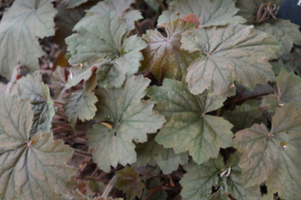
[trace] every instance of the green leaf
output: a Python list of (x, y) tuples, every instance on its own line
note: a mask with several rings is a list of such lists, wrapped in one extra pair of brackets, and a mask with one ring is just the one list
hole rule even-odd
[(176, 76), (180, 78), (186, 74), (186, 70), (189, 65), (193, 60), (197, 58), (199, 54), (194, 53), (188, 53), (187, 51), (180, 49), (181, 34), (188, 30), (192, 30), (195, 24), (190, 24), (185, 22), (181, 22), (180, 18), (173, 21), (169, 21), (165, 28), (168, 37), (164, 37), (159, 31), (155, 30), (148, 30), (146, 34), (142, 36), (148, 44), (148, 47), (142, 51), (144, 58), (142, 65), (141, 70), (151, 70), (157, 78), (164, 77), (173, 78)]
[(282, 47), (282, 51), (286, 54), (290, 54), (290, 52), (293, 46), (293, 44), (301, 45), (301, 33), (299, 30), (299, 26), (290, 22), (289, 20), (275, 19), (271, 20), (268, 20), (270, 21), (255, 26), (256, 29), (270, 34), (273, 35), (276, 40), (280, 43)]
[(212, 116), (206, 114), (222, 106), (225, 98), (220, 96), (210, 97), (205, 93), (196, 96), (190, 93), (183, 83), (170, 79), (164, 79), (163, 86), (161, 87), (154, 86), (147, 89), (147, 93), (151, 98), (151, 100), (156, 102), (157, 106), (154, 108), (167, 118), (167, 122), (160, 130), (156, 137), (156, 141), (161, 144), (166, 148), (173, 148), (176, 154), (183, 152), (189, 151), (189, 153), (198, 164), (208, 161), (212, 157), (217, 157), (219, 152), (220, 148), (225, 148), (231, 146), (233, 134), (230, 130), (233, 126), (221, 117)]
[(134, 200), (136, 196), (139, 198), (141, 197), (142, 193), (142, 189), (145, 187), (141, 180), (139, 175), (133, 168), (126, 166), (123, 170), (117, 171), (116, 174), (117, 178), (118, 178), (116, 183), (114, 187), (126, 193), (126, 196), (128, 200)]
[(213, 194), (210, 200), (232, 200), (230, 199), (229, 198), (225, 192), (220, 189), (218, 191)]
[(87, 197), (82, 194), (78, 189), (78, 188), (75, 190), (68, 191), (68, 194), (67, 195), (63, 195), (61, 198), (61, 200), (123, 200), (123, 198), (117, 198), (113, 199), (112, 197), (106, 198), (106, 199), (102, 197), (97, 197), (91, 198), (93, 197)]
[(269, 63), (272, 65), (272, 70), (274, 71), (275, 75), (279, 75), (279, 72), (280, 74), (282, 68), (284, 68), (287, 72), (291, 72), (294, 71), (290, 66), (286, 65), (283, 64), (282, 60), (279, 59), (278, 63), (272, 62)]
[(147, 142), (147, 137), (146, 133), (155, 133), (162, 125), (165, 121), (164, 118), (152, 110), (154, 103), (147, 101), (141, 101), (139, 100), (145, 96), (145, 90), (150, 81), (140, 76), (132, 76), (127, 78), (122, 88), (116, 88), (108, 89), (100, 88), (97, 90), (97, 94), (99, 102), (96, 104), (98, 111), (94, 119), (104, 123), (94, 125), (92, 129), (89, 130), (88, 135), (89, 136), (88, 145), (93, 148), (93, 157), (100, 168), (107, 172), (110, 171), (110, 165), (116, 167), (118, 163), (124, 165), (134, 163), (136, 160), (135, 146), (133, 140), (136, 142)]
[[(158, 190), (156, 190), (154, 194), (148, 199), (150, 200), (166, 200), (168, 196), (167, 195), (166, 191), (162, 189)], [(151, 180), (150, 181), (149, 188), (147, 189), (154, 189), (160, 186), (160, 178), (155, 178)], [(146, 200), (145, 199), (152, 193), (148, 190), (144, 190), (142, 199)]]
[(62, 94), (65, 88), (66, 82), (67, 84), (65, 73), (65, 68), (58, 66), (54, 72), (53, 73), (51, 77), (51, 82), (54, 87), (54, 98), (57, 99), (61, 99)]
[(241, 168), (237, 166), (239, 162), (242, 154), (240, 152), (236, 152), (230, 156), (225, 167), (224, 166), (223, 170), (229, 170), (227, 173), (229, 172), (229, 176), (225, 175), (221, 177), (222, 181), (221, 185), (220, 190), (229, 195), (230, 195), (236, 199), (251, 200), (256, 200), (260, 199), (260, 193), (259, 186), (256, 187), (246, 188), (243, 187), (242, 178), (241, 174), (242, 172)]
[(119, 55), (121, 47), (121, 42), (123, 37), (126, 33), (126, 20), (118, 18), (116, 12), (112, 11), (107, 11), (103, 16), (97, 15), (88, 15), (81, 20), (73, 29), (78, 32), (66, 38), (66, 42), (68, 46), (68, 50), (72, 55), (69, 60), (70, 64), (77, 64), (86, 62), (98, 58), (111, 57), (115, 57)]
[(239, 131), (234, 139), (234, 147), (243, 153), (239, 165), (242, 169), (242, 172), (244, 187), (248, 187), (256, 184), (260, 184), (265, 180), (269, 193), (274, 193), (278, 192), (279, 198), (288, 199), (300, 199), (301, 195), (301, 181), (299, 178), (301, 160), (299, 156), (301, 152), (301, 148), (300, 144), (301, 140), (300, 134), (301, 128), (301, 110), (297, 110), (293, 102), (285, 105), (281, 108), (277, 108), (275, 114), (272, 119), (272, 127), (270, 132), (263, 124), (259, 125), (253, 125), (251, 128)]
[(237, 0), (236, 5), (236, 6), (239, 10), (239, 12), (237, 14), (241, 16), (246, 19), (247, 19), (247, 24), (253, 23), (256, 19), (257, 13), (261, 4), (263, 3), (268, 4), (270, 1), (271, 5), (272, 5), (276, 4), (279, 8), (280, 4), (281, 6), (282, 0)]
[(68, 191), (68, 194), (62, 196), (61, 199), (62, 200), (89, 200), (89, 198), (84, 196), (79, 190), (78, 188), (75, 190)]
[(218, 28), (198, 29), (185, 32), (182, 36), (181, 43), (182, 41), (182, 48), (191, 52), (201, 52), (202, 56), (191, 64), (188, 69), (188, 73), (186, 79), (190, 91), (194, 94), (199, 94), (208, 89), (214, 95), (228, 96), (233, 94), (234, 81), (237, 81), (241, 84), (253, 90), (257, 84), (265, 84), (266, 82), (275, 80), (274, 74), (268, 61), (271, 59), (276, 58), (276, 54), (279, 49), (279, 43), (271, 36), (262, 32), (254, 30), (252, 26), (237, 25)]
[(31, 109), (31, 106), (28, 99), (22, 100), (15, 96), (9, 96), (5, 94), (0, 101), (0, 159), (0, 199), (7, 199), (38, 200), (42, 199), (47, 200), (60, 199), (58, 194), (63, 194), (75, 186), (72, 183), (71, 178), (75, 176), (76, 170), (65, 165), (65, 162), (71, 158), (73, 150), (67, 146), (64, 145), (62, 140), (58, 141), (53, 141), (53, 137), (51, 133), (43, 133), (39, 130), (30, 140), (30, 132), (34, 113)]
[(220, 170), (223, 166), (223, 159), (220, 155), (218, 158), (212, 159), (212, 157), (209, 161), (199, 165), (192, 163), (184, 166), (185, 171), (187, 172), (180, 181), (180, 183), (182, 186), (181, 195), (183, 199), (184, 200), (205, 200), (210, 199), (211, 195), (212, 186), (218, 186), (218, 183), (219, 179), (218, 175), (220, 172)]
[(125, 69), (121, 69), (123, 68), (115, 62), (109, 62), (101, 66), (99, 70), (97, 70), (96, 74), (97, 78), (97, 82), (98, 86), (103, 87), (110, 88), (114, 87), (118, 88), (122, 87), (123, 84), (126, 78), (125, 71), (126, 67)]
[(130, 37), (125, 39), (121, 47), (121, 54), (122, 54), (116, 61), (116, 62), (122, 69), (125, 73), (125, 74), (129, 76), (135, 74), (138, 70), (140, 66), (140, 61), (144, 59), (143, 55), (140, 51), (147, 47), (147, 45), (141, 38), (136, 35)]
[(76, 65), (70, 68), (70, 73), (68, 77), (68, 82), (65, 87), (67, 89), (68, 89), (79, 84), (82, 80), (86, 81), (94, 74), (95, 70), (96, 72), (101, 68), (111, 64), (111, 62), (107, 60), (102, 60), (98, 62), (93, 62), (93, 64), (88, 65), (88, 66), (80, 64), (78, 65)]
[(171, 174), (172, 172), (177, 170), (179, 166), (179, 164), (183, 165), (187, 163), (188, 161), (188, 155), (187, 153), (175, 154), (173, 149), (166, 149), (161, 145), (155, 142), (155, 135), (149, 135), (148, 137), (148, 141), (145, 143), (141, 144), (137, 144), (136, 148), (137, 156), (137, 162), (134, 164), (137, 166), (144, 166), (148, 164), (152, 166), (158, 165), (164, 174)]
[[(287, 55), (283, 54), (281, 58), (282, 59), (278, 59), (280, 60), (278, 61), (283, 63), (294, 71), (295, 74), (301, 76), (301, 58), (299, 53), (295, 51)], [(289, 72), (290, 72), (286, 67), (285, 69)]]
[[(94, 70), (96, 70), (99, 87), (121, 87), (126, 77), (132, 75), (137, 72), (140, 66), (140, 61), (143, 60), (143, 56), (140, 51), (148, 45), (139, 37), (133, 36), (123, 39), (127, 32), (126, 29), (126, 19), (119, 19), (114, 11), (109, 11), (104, 15), (88, 15), (76, 25), (75, 29), (78, 32), (67, 38), (66, 41), (68, 45), (68, 49), (72, 55), (69, 61), (72, 64), (79, 64), (73, 68), (73, 80), (69, 76), (69, 81), (66, 88), (76, 85), (83, 79), (87, 80), (92, 74)], [(104, 25), (99, 23), (99, 21), (103, 21)], [(87, 21), (86, 17), (91, 21)]]
[(256, 100), (249, 100), (240, 106), (236, 106), (233, 111), (226, 111), (223, 115), (224, 118), (234, 125), (232, 129), (233, 133), (235, 133), (240, 130), (251, 127), (252, 125), (256, 123), (258, 124), (262, 123), (266, 124), (266, 119), (262, 116), (263, 112), (259, 109), (258, 104)]
[(277, 86), (277, 90), (276, 94), (272, 94), (268, 95), (263, 98), (261, 106), (269, 105), (269, 112), (274, 112), (277, 107), (290, 102), (293, 101), (298, 109), (300, 109), (301, 107), (301, 78), (292, 72), (288, 73), (282, 68), (280, 73), (278, 77)]
[(74, 8), (88, 1), (89, 0), (62, 0), (61, 4), (62, 2), (62, 4), (66, 4), (68, 9)]
[(58, 12), (54, 20), (55, 21), (55, 25), (57, 29), (55, 33), (55, 36), (53, 37), (55, 42), (61, 46), (61, 47), (66, 46), (65, 39), (66, 38), (72, 34), (73, 27), (86, 15), (85, 10), (86, 10), (93, 6), (96, 2), (95, 1), (91, 1), (87, 3), (80, 6), (76, 8), (70, 9), (66, 8), (64, 4), (59, 4), (57, 7)]
[(73, 129), (75, 129), (75, 125), (77, 121), (77, 117), (78, 118), (82, 121), (87, 120), (92, 120), (95, 115), (95, 113), (97, 109), (95, 105), (95, 104), (98, 100), (93, 91), (96, 85), (96, 75), (92, 76), (89, 80), (85, 82), (83, 90), (78, 90), (80, 91), (73, 92), (66, 97), (65, 99), (66, 103), (64, 105), (64, 109), (65, 113), (68, 117), (68, 121), (70, 121), (72, 125)]
[(135, 2), (135, 0), (124, 0), (120, 1), (112, 0), (107, 0), (100, 2), (89, 10), (87, 12), (88, 15), (97, 15), (101, 16), (108, 12), (108, 11), (112, 10), (116, 12), (118, 17), (121, 18), (125, 19), (127, 23), (126, 28), (127, 31), (134, 29), (134, 22), (140, 19), (144, 19), (143, 18), (140, 12), (141, 11), (130, 9), (129, 9), (131, 4)]
[(133, 74), (137, 73), (140, 66), (140, 61), (143, 60), (143, 54), (139, 51), (143, 49), (148, 45), (140, 38), (135, 35), (125, 39), (121, 47), (121, 56), (113, 61), (109, 64), (104, 64), (101, 68), (97, 70), (97, 76), (98, 86), (103, 87), (111, 88), (112, 87), (120, 88), (123, 84), (127, 76), (133, 75)]
[(78, 84), (81, 80), (85, 80), (89, 79), (92, 75), (95, 70), (96, 72), (98, 85), (101, 87), (113, 87), (120, 88), (123, 84), (126, 78), (126, 74), (128, 76), (135, 74), (138, 70), (140, 65), (140, 60), (143, 60), (143, 56), (140, 50), (144, 49), (147, 45), (143, 40), (135, 35), (125, 39), (121, 47), (120, 52), (120, 56), (114, 60), (111, 61), (106, 59), (92, 60), (84, 64), (74, 66), (69, 70), (73, 73), (68, 78), (68, 83), (65, 88), (69, 88)]
[(145, 4), (146, 2), (148, 6), (152, 8), (152, 9), (158, 13), (160, 11), (160, 7), (159, 3), (155, 0), (144, 0)]
[(51, 3), (53, 0), (29, 0), (25, 1), (21, 0), (16, 0), (10, 9), (4, 13), (0, 26), (0, 46), (1, 50), (0, 57), (0, 74), (10, 79), (14, 68), (19, 64), (25, 67), (30, 71), (34, 71), (39, 69), (38, 58), (42, 56), (43, 52), (36, 37), (41, 38), (54, 35), (54, 17), (57, 12)]
[(229, 24), (233, 24), (244, 23), (246, 20), (239, 16), (233, 16), (239, 11), (235, 6), (235, 2), (232, 0), (208, 0), (202, 1), (204, 0), (179, 0), (170, 3), (170, 10), (166, 11), (159, 17), (158, 22), (158, 26), (162, 26), (170, 20), (173, 20), (179, 17), (182, 17), (192, 13), (197, 15), (200, 21), (200, 27), (223, 26)]
[(17, 95), (20, 99), (29, 99), (32, 106), (33, 112), (34, 110), (34, 115), (32, 125), (30, 132), (30, 138), (39, 131), (44, 132), (50, 132), (52, 119), (55, 113), (53, 105), (53, 102), (51, 98), (50, 93), (48, 86), (43, 83), (40, 74), (37, 72), (32, 75), (28, 75), (18, 80), (16, 84), (12, 93)]

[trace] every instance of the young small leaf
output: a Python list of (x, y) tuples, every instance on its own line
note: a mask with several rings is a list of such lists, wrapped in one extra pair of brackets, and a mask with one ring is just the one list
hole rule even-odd
[(142, 194), (142, 189), (145, 187), (141, 180), (139, 175), (133, 168), (126, 166), (124, 169), (117, 172), (116, 173), (117, 178), (118, 178), (116, 183), (114, 187), (126, 193), (126, 196), (128, 200), (134, 200), (136, 196), (137, 196), (139, 199)]
[(136, 142), (143, 142), (147, 141), (147, 137), (146, 133), (155, 133), (162, 125), (165, 122), (164, 117), (153, 111), (152, 110), (154, 103), (147, 101), (141, 101), (139, 100), (145, 96), (145, 89), (148, 85), (150, 81), (140, 76), (130, 76), (127, 79), (122, 88), (114, 88), (110, 89), (100, 88), (97, 90), (97, 94), (99, 101), (97, 104), (98, 111), (95, 117), (96, 121), (110, 124), (110, 126), (106, 126), (103, 124), (96, 124), (88, 133), (88, 145), (93, 148), (93, 157), (100, 168), (107, 172), (110, 171), (110, 166), (116, 167), (118, 163), (124, 165), (134, 163), (136, 160), (135, 146), (133, 140)]
[(279, 48), (278, 42), (271, 36), (262, 32), (254, 30), (252, 26), (237, 25), (218, 28), (197, 29), (183, 33), (181, 41), (183, 45), (180, 47), (191, 52), (201, 52), (202, 54), (199, 59), (195, 60), (189, 67), (186, 79), (190, 91), (194, 94), (199, 94), (208, 89), (214, 95), (228, 96), (233, 94), (233, 83), (235, 80), (244, 85), (252, 90), (258, 84), (264, 84), (270, 80), (275, 80), (275, 77), (268, 60), (275, 58)]
[(200, 164), (207, 161), (212, 157), (217, 157), (221, 147), (224, 148), (231, 146), (233, 134), (230, 130), (232, 126), (229, 122), (220, 117), (213, 116), (205, 114), (220, 107), (225, 99), (226, 98), (220, 96), (210, 97), (206, 92), (200, 95), (193, 95), (186, 89), (185, 85), (178, 81), (170, 79), (164, 79), (163, 86), (161, 87), (154, 86), (147, 89), (147, 93), (156, 104), (155, 110), (166, 117), (167, 121), (158, 133), (155, 140), (166, 148), (173, 148), (176, 154), (188, 151), (196, 163)]
[(164, 77), (172, 78), (177, 77), (181, 79), (183, 75), (186, 75), (186, 70), (191, 62), (195, 59), (198, 58), (199, 54), (191, 53), (180, 48), (181, 34), (188, 30), (192, 30), (195, 24), (190, 24), (182, 21), (179, 19), (175, 19), (177, 20), (169, 21), (165, 28), (168, 37), (164, 37), (161, 33), (156, 30), (148, 30), (146, 34), (142, 36), (148, 44), (147, 48), (142, 51), (144, 58), (142, 65), (141, 70), (151, 70), (157, 78)]
[(94, 93), (93, 90), (95, 88), (96, 84), (96, 79), (95, 74), (94, 76), (89, 79), (89, 80), (85, 82), (83, 90), (80, 90), (72, 93), (65, 98), (66, 104), (65, 102), (64, 109), (65, 112), (68, 117), (68, 121), (70, 121), (72, 125), (73, 129), (74, 128), (78, 118), (83, 121), (85, 120), (89, 120), (93, 119), (94, 116), (97, 109), (96, 108), (95, 103), (97, 102), (97, 98)]

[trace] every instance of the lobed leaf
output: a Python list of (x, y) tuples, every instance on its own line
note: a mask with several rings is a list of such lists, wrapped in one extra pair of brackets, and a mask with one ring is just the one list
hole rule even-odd
[(114, 199), (111, 197), (104, 199), (106, 198), (100, 197), (96, 197), (92, 198), (86, 197), (80, 192), (78, 188), (75, 190), (68, 191), (68, 194), (61, 197), (61, 200), (123, 200), (123, 198), (114, 198)]
[(278, 79), (277, 84), (277, 93), (268, 95), (263, 98), (261, 106), (269, 105), (269, 112), (274, 112), (277, 107), (293, 101), (298, 109), (300, 109), (301, 107), (301, 78), (292, 72), (288, 73), (282, 68), (278, 77), (276, 78)]
[(97, 15), (101, 16), (108, 12), (108, 11), (112, 10), (116, 12), (118, 17), (121, 18), (125, 19), (127, 23), (126, 28), (127, 31), (134, 29), (134, 22), (138, 20), (143, 18), (141, 14), (138, 10), (129, 9), (131, 4), (135, 2), (134, 0), (124, 0), (120, 1), (112, 0), (107, 0), (100, 2), (89, 10), (87, 12), (88, 15)]
[(116, 172), (117, 180), (114, 187), (126, 193), (126, 196), (128, 200), (134, 200), (136, 196), (139, 198), (141, 197), (143, 188), (145, 187), (141, 180), (139, 175), (133, 168), (126, 166), (124, 169)]
[(116, 17), (117, 13), (113, 11), (108, 11), (103, 16), (97, 15), (89, 15), (83, 18), (73, 29), (78, 32), (66, 38), (66, 42), (68, 46), (68, 50), (71, 54), (71, 58), (69, 60), (69, 64), (77, 64), (86, 62), (100, 57), (100, 58), (109, 56), (110, 57), (114, 57), (119, 54), (119, 51), (121, 47), (121, 41), (123, 37), (126, 33), (126, 19), (120, 19)]
[[(143, 60), (143, 56), (140, 51), (146, 47), (146, 43), (139, 37), (135, 35), (124, 39), (124, 37), (127, 33), (126, 28), (126, 23), (125, 19), (119, 19), (114, 11), (110, 11), (103, 15), (87, 15), (81, 22), (76, 25), (77, 34), (74, 34), (66, 39), (71, 56), (69, 60), (70, 64), (77, 64), (77, 66), (72, 67), (73, 76), (72, 80), (70, 77), (66, 88), (76, 85), (83, 79), (87, 80), (92, 74), (95, 69), (96, 72), (99, 86), (104, 87), (104, 86), (113, 87), (121, 87), (126, 77), (132, 75), (137, 72), (140, 66), (140, 61)], [(99, 23), (99, 21), (104, 21), (104, 25)]]
[(51, 133), (45, 133), (38, 131), (30, 140), (30, 132), (34, 113), (31, 109), (30, 100), (20, 100), (15, 96), (9, 96), (5, 93), (0, 100), (0, 158), (1, 162), (0, 173), (0, 199), (7, 199), (35, 200), (42, 199), (48, 200), (59, 199), (59, 194), (63, 194), (73, 187), (71, 179), (75, 175), (76, 170), (65, 165), (65, 162), (71, 158), (73, 150), (63, 144), (63, 141), (53, 141), (53, 137)]
[(102, 60), (102, 61), (95, 63), (93, 61), (93, 64), (88, 66), (82, 65), (76, 65), (70, 68), (70, 73), (68, 77), (68, 82), (65, 86), (66, 89), (68, 89), (79, 84), (82, 80), (86, 81), (90, 79), (93, 74), (98, 70), (105, 67), (106, 66), (111, 64), (111, 62), (107, 60)]
[(185, 165), (184, 166), (185, 171), (187, 172), (180, 181), (181, 186), (182, 185), (181, 195), (183, 199), (184, 200), (205, 200), (210, 199), (211, 195), (212, 186), (218, 186), (219, 180), (218, 174), (220, 173), (220, 170), (223, 166), (223, 159), (220, 155), (219, 157), (214, 159), (212, 158), (208, 161), (199, 165), (192, 163)]
[(95, 115), (95, 113), (97, 109), (95, 105), (95, 104), (98, 100), (93, 91), (96, 85), (96, 76), (92, 77), (87, 81), (86, 81), (84, 85), (84, 89), (82, 90), (77, 91), (70, 94), (65, 98), (66, 103), (64, 105), (64, 109), (65, 113), (68, 117), (68, 121), (70, 121), (72, 125), (73, 129), (74, 129), (78, 118), (83, 121), (86, 120), (92, 120)]
[(276, 54), (279, 49), (279, 45), (273, 37), (265, 33), (254, 30), (252, 26), (237, 25), (218, 28), (198, 29), (185, 32), (182, 36), (181, 40), (182, 44), (181, 48), (189, 51), (190, 52), (200, 52), (202, 55), (189, 66), (186, 80), (188, 83), (189, 90), (194, 94), (199, 94), (208, 89), (212, 95), (217, 95), (228, 96), (233, 94), (234, 81), (236, 81), (252, 90), (258, 84), (264, 84), (270, 80), (275, 80), (275, 77), (268, 60), (276, 58)]
[(59, 4), (57, 7), (58, 12), (56, 16), (54, 22), (55, 20), (56, 31), (54, 37), (53, 36), (54, 41), (62, 47), (66, 46), (65, 39), (66, 38), (72, 34), (72, 31), (77, 22), (78, 22), (86, 15), (85, 10), (86, 10), (92, 7), (95, 3), (94, 1), (90, 2), (84, 4), (76, 8), (71, 9), (65, 8), (67, 7), (63, 4)]
[(51, 82), (54, 86), (54, 98), (57, 99), (61, 99), (62, 94), (65, 88), (66, 82), (67, 84), (65, 72), (65, 68), (58, 66), (54, 72), (53, 73), (51, 77)]
[(258, 124), (262, 123), (267, 124), (266, 119), (261, 115), (263, 114), (261, 110), (260, 110), (258, 106), (258, 102), (255, 100), (250, 100), (239, 106), (236, 106), (233, 111), (226, 111), (223, 115), (224, 118), (234, 125), (232, 129), (233, 133), (235, 133), (243, 129), (251, 127), (252, 125), (256, 123)]
[(154, 109), (160, 112), (160, 114), (164, 115), (167, 121), (158, 133), (155, 140), (166, 148), (173, 148), (176, 154), (188, 151), (196, 163), (200, 164), (207, 161), (212, 157), (217, 157), (219, 152), (220, 148), (225, 148), (231, 146), (231, 142), (233, 134), (230, 130), (233, 126), (221, 117), (212, 116), (205, 114), (220, 107), (225, 99), (226, 98), (220, 96), (210, 97), (206, 92), (200, 95), (192, 95), (183, 83), (170, 79), (164, 79), (163, 86), (161, 87), (154, 86), (147, 89), (147, 93), (151, 98), (151, 100), (156, 102), (157, 106)]
[[(162, 189), (158, 189), (160, 190), (156, 190), (153, 195), (148, 199), (150, 200), (166, 200), (168, 196), (166, 191)], [(160, 186), (160, 178), (155, 178), (150, 180), (149, 189), (154, 189)], [(143, 194), (142, 199), (146, 199), (151, 193), (151, 191), (149, 190), (144, 190)]]
[(256, 29), (270, 34), (274, 36), (274, 37), (281, 45), (282, 46), (281, 51), (282, 52), (286, 54), (290, 54), (293, 44), (301, 45), (301, 34), (299, 30), (299, 26), (290, 22), (289, 20), (275, 19), (271, 20), (269, 20), (269, 21), (262, 24), (258, 25), (255, 26)]
[(22, 99), (29, 99), (30, 103), (31, 103), (34, 114), (32, 125), (30, 132), (30, 138), (34, 136), (38, 131), (45, 132), (50, 132), (51, 128), (51, 122), (53, 117), (55, 113), (53, 105), (53, 101), (50, 95), (49, 87), (42, 82), (41, 76), (37, 71), (32, 75), (28, 75), (18, 80), (12, 92), (12, 93), (16, 95)]
[(250, 128), (238, 132), (237, 131), (233, 146), (243, 153), (239, 166), (242, 168), (243, 183), (245, 187), (248, 187), (256, 184), (260, 184), (265, 180), (270, 194), (278, 192), (279, 198), (288, 199), (299, 199), (301, 196), (301, 183), (299, 177), (301, 160), (298, 156), (301, 152), (300, 143), (301, 139), (300, 135), (301, 127), (301, 110), (297, 110), (293, 102), (285, 105), (281, 108), (277, 108), (275, 114), (272, 119), (272, 127), (269, 132), (263, 124), (259, 125), (254, 125)]
[(144, 97), (145, 93), (144, 91), (150, 81), (140, 76), (130, 76), (127, 79), (122, 88), (114, 88), (110, 89), (100, 88), (97, 90), (97, 94), (99, 101), (97, 104), (98, 112), (96, 113), (95, 120), (103, 123), (94, 125), (92, 129), (89, 130), (88, 135), (89, 137), (88, 144), (93, 150), (93, 157), (100, 168), (107, 172), (110, 171), (110, 165), (116, 167), (118, 163), (125, 165), (134, 163), (136, 160), (135, 146), (133, 140), (136, 142), (143, 142), (147, 141), (147, 137), (146, 133), (155, 133), (162, 125), (165, 121), (164, 118), (152, 110), (154, 103), (147, 101), (140, 101), (140, 99)]
[(239, 162), (242, 155), (240, 152), (235, 152), (234, 154), (230, 155), (226, 165), (223, 167), (222, 171), (226, 169), (229, 174), (229, 176), (225, 175), (222, 177), (220, 190), (224, 193), (228, 195), (230, 195), (236, 199), (251, 200), (256, 200), (260, 199), (261, 195), (260, 196), (259, 186), (246, 188), (243, 185), (242, 178), (241, 173), (242, 175), (242, 170), (238, 165)]
[(158, 13), (160, 10), (160, 4), (155, 0), (144, 0), (145, 3), (155, 11)]
[(40, 68), (39, 67), (38, 58), (42, 56), (43, 52), (36, 37), (41, 38), (54, 35), (54, 23), (53, 19), (57, 11), (51, 4), (52, 0), (17, 0), (4, 14), (0, 26), (0, 46), (1, 50), (0, 57), (0, 74), (8, 79), (11, 79), (14, 67), (20, 64), (30, 71), (34, 71)]
[(144, 40), (146, 41), (148, 45), (147, 48), (142, 51), (144, 58), (142, 65), (141, 70), (145, 70), (152, 71), (157, 78), (162, 77), (172, 78), (176, 77), (176, 76), (180, 78), (184, 75), (186, 75), (186, 70), (189, 65), (192, 61), (198, 57), (198, 54), (194, 53), (190, 53), (180, 48), (181, 34), (188, 30), (192, 30), (195, 24), (190, 24), (185, 22), (181, 22), (180, 18), (172, 21), (169, 21), (165, 28), (168, 37), (164, 37), (161, 33), (156, 30), (148, 30), (147, 34), (143, 35)]
[(175, 154), (174, 150), (172, 149), (167, 149), (155, 142), (155, 135), (149, 135), (148, 140), (146, 143), (141, 144), (137, 144), (136, 148), (137, 156), (137, 161), (134, 165), (140, 166), (144, 166), (148, 164), (152, 166), (158, 165), (164, 174), (171, 174), (172, 172), (177, 170), (180, 164), (183, 165), (187, 163), (188, 161), (188, 155), (187, 153)]
[(235, 8), (235, 2), (232, 0), (178, 0), (170, 3), (170, 10), (164, 11), (158, 20), (158, 26), (164, 26), (168, 21), (173, 20), (179, 17), (183, 17), (191, 13), (197, 15), (200, 21), (200, 25), (199, 27), (222, 26), (229, 24), (233, 24), (244, 23), (246, 20), (239, 16), (234, 16), (238, 11), (240, 9)]
[(88, 1), (89, 0), (62, 0), (61, 4), (62, 2), (62, 4), (66, 4), (68, 9), (74, 8)]

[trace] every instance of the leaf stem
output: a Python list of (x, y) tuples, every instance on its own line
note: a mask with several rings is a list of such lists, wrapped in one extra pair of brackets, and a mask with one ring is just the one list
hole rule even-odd
[(170, 185), (173, 187), (175, 187), (175, 184), (170, 174), (167, 175), (170, 181)]
[(66, 103), (56, 100), (54, 100), (54, 104), (60, 105), (62, 106)]
[(73, 149), (75, 154), (81, 155), (84, 156), (91, 157), (92, 159), (92, 154), (91, 154), (87, 152), (76, 149)]
[(74, 138), (79, 137), (86, 136), (86, 134), (85, 133), (81, 133), (81, 134), (74, 135), (62, 138), (64, 141), (67, 141)]
[(242, 101), (250, 99), (252, 99), (263, 96), (270, 94), (271, 94), (271, 92), (267, 92), (265, 93), (264, 93), (253, 95), (239, 99), (237, 99), (227, 102), (224, 103), (224, 105), (226, 105), (239, 102)]
[(152, 191), (145, 199), (145, 200), (149, 200), (156, 192), (157, 191)]
[(135, 22), (135, 27), (137, 32), (140, 37), (141, 37), (143, 33), (139, 26), (137, 22)]
[(105, 199), (107, 199), (107, 198), (109, 194), (113, 188), (113, 187), (117, 181), (117, 179), (118, 179), (116, 175), (114, 175), (114, 176), (110, 181), (106, 187), (101, 197)]
[(76, 179), (84, 180), (89, 181), (103, 181), (101, 179), (97, 178), (93, 178), (89, 177), (91, 178), (83, 177), (76, 177)]
[(161, 0), (156, 0), (159, 5), (161, 6), (162, 10), (165, 10), (163, 11), (167, 10), (166, 6), (163, 4)]

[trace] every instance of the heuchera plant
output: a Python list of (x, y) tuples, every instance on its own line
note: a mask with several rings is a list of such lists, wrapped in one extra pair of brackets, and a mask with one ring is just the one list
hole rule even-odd
[[(9, 82), (0, 86), (0, 200), (50, 200), (63, 199), (86, 200), (91, 199), (106, 200), (115, 198), (153, 200), (236, 200), (275, 199), (299, 200), (301, 196), (301, 72), (300, 48), (294, 45), (301, 45), (301, 35), (298, 25), (276, 17), (281, 0), (179, 0), (170, 1), (150, 0), (141, 1), (119, 0), (90, 1), (86, 0), (65, 0), (54, 2), (50, 0), (15, 0), (2, 17), (0, 25), (0, 75)], [(51, 75), (51, 81), (43, 83), (41, 74), (48, 70), (40, 70), (39, 58), (45, 54), (37, 39), (51, 36), (60, 48), (52, 68), (47, 73)], [(138, 8), (143, 5), (156, 11), (152, 19), (144, 19)]]

